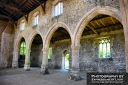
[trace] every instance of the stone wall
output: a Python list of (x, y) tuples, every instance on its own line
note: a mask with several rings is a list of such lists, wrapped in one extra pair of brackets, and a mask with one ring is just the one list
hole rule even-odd
[[(111, 58), (109, 59), (102, 59), (98, 57), (98, 45), (94, 44), (95, 40), (96, 37), (81, 38), (81, 45), (79, 54), (80, 60), (80, 69), (81, 71), (92, 72), (125, 72), (126, 70), (125, 58), (124, 43), (124, 35), (123, 33), (120, 33), (116, 34), (112, 34), (108, 36), (112, 36), (113, 36), (113, 40), (111, 42)], [(71, 55), (71, 45), (70, 41), (62, 41), (64, 42), (59, 41), (58, 42), (52, 45), (53, 49), (53, 53), (52, 58), (50, 63), (51, 67), (51, 68), (55, 68), (57, 66), (58, 68), (62, 68), (62, 54), (65, 49), (69, 51)], [(71, 65), (71, 56), (70, 58), (70, 67)], [(109, 35), (105, 35), (107, 36)]]
[(111, 58), (109, 59), (102, 59), (98, 57), (98, 45), (94, 44), (95, 40), (95, 38), (82, 39), (81, 41), (80, 56), (80, 69), (85, 71), (88, 72), (124, 72), (126, 71), (125, 66), (126, 68), (125, 61), (125, 57), (124, 44), (125, 46), (124, 41), (124, 34), (122, 33), (118, 34), (110, 35), (115, 37), (114, 38), (111, 42), (110, 45), (111, 43)]
[[(1, 36), (0, 38), (0, 49), (1, 47)], [(1, 54), (0, 57), (0, 65), (2, 61), (1, 60)], [(0, 50), (0, 55), (1, 53), (1, 48)]]
[(13, 52), (14, 38), (14, 30), (13, 23), (9, 23), (6, 28), (2, 34), (1, 39), (1, 60), (0, 67), (4, 68), (9, 67), (13, 66), (12, 65)]
[[(21, 32), (20, 31), (20, 23), (22, 20), (26, 20), (25, 17), (23, 17), (19, 19), (17, 25), (18, 23), (17, 28), (19, 29), (16, 29), (16, 37), (17, 35), (16, 39), (18, 36), (19, 35), (23, 35), (27, 41), (31, 35), (34, 31), (38, 31), (40, 32), (42, 36), (46, 36), (46, 35), (48, 31), (53, 25), (59, 23), (57, 22), (62, 22), (67, 25), (70, 29), (73, 34), (74, 32), (76, 27), (79, 22), (87, 12), (96, 7), (99, 6), (103, 8), (110, 8), (110, 10), (112, 6), (114, 8), (118, 10), (119, 10), (119, 5), (118, 0), (112, 0), (113, 4), (110, 2), (105, 1), (107, 0), (100, 0), (99, 4), (95, 4), (97, 3), (96, 1), (90, 2), (84, 2), (84, 0), (63, 0), (64, 6), (64, 11), (62, 15), (56, 17), (52, 17), (52, 7), (55, 6), (51, 3), (53, 3), (53, 0), (48, 0), (46, 4), (46, 10), (45, 15), (43, 12), (41, 6), (38, 7), (34, 10), (30, 12), (28, 17), (28, 21), (24, 22), (26, 23), (25, 30)], [(39, 12), (40, 14), (39, 13), (40, 17), (39, 15), (40, 19), (39, 17), (39, 23), (37, 27), (33, 29), (32, 24), (32, 17), (35, 12)], [(100, 3), (105, 3), (103, 4)]]
[[(70, 60), (71, 58), (71, 44), (70, 40), (66, 41), (60, 41), (56, 42), (53, 44), (52, 45), (52, 55), (51, 60), (49, 64), (50, 64), (50, 68), (62, 68), (62, 61), (63, 53), (66, 49), (67, 50), (70, 56)], [(71, 63), (71, 59), (70, 62)], [(69, 65), (71, 66), (71, 64)]]
[(32, 44), (30, 56), (30, 59), (31, 67), (41, 67), (42, 61), (42, 51), (43, 45), (41, 44)]
[[(46, 9), (45, 14), (42, 10), (42, 7), (40, 6), (35, 9), (29, 13), (28, 19), (29, 20), (24, 23), (26, 23), (24, 31), (21, 32), (20, 29), (20, 23), (22, 20), (26, 20), (24, 16), (18, 20), (17, 27), (15, 35), (15, 40), (18, 40), (19, 36), (21, 36), (25, 38), (27, 45), (31, 42), (32, 36), (35, 36), (33, 35), (32, 35), (35, 31), (41, 35), (45, 41), (46, 36), (50, 34), (47, 34), (50, 29), (56, 24), (60, 22), (65, 24), (69, 29), (69, 31), (73, 34), (76, 29), (77, 25), (78, 25), (85, 15), (89, 13), (89, 11), (95, 8), (101, 7), (102, 8), (107, 8), (113, 10), (114, 7), (114, 11), (120, 11), (119, 7), (119, 3), (118, 0), (82, 0), (63, 0), (64, 6), (64, 10), (63, 14), (56, 17), (52, 17), (52, 10), (53, 4), (52, 4), (54, 0), (48, 0), (46, 4)], [(94, 55), (93, 52), (96, 53), (96, 51), (97, 50), (93, 49), (92, 50), (93, 46), (92, 42), (88, 39), (88, 41), (81, 40), (82, 44), (81, 43), (80, 54), (80, 69), (83, 70), (88, 70), (84, 67), (88, 68), (89, 70), (90, 71), (95, 70), (99, 71), (99, 69), (95, 68), (91, 68), (91, 67), (89, 64), (88, 67), (86, 67), (87, 66), (85, 62), (86, 61), (94, 61), (93, 66), (93, 67), (97, 67), (95, 65), (100, 61), (97, 59), (87, 57), (88, 56), (96, 56), (96, 54)], [(53, 51), (53, 55), (51, 61), (52, 66), (50, 67), (55, 68), (56, 66), (60, 68), (61, 68), (62, 60), (62, 52), (66, 49), (70, 51), (71, 54), (71, 42), (57, 42), (53, 44), (52, 45)], [(32, 23), (32, 17), (35, 12), (39, 12), (39, 24), (33, 30)], [(31, 54), (32, 57), (39, 56), (38, 53), (40, 53), (38, 49), (36, 49), (38, 47), (33, 46), (36, 47), (33, 49), (32, 47)], [(86, 48), (84, 45), (84, 44), (88, 44), (89, 48), (91, 48), (86, 50)], [(35, 48), (37, 51), (33, 51)], [(86, 57), (86, 59), (84, 59), (84, 58), (85, 55)], [(15, 41), (16, 43), (19, 41)], [(41, 58), (40, 56), (39, 60)], [(103, 71), (103, 69), (100, 70)], [(71, 36), (73, 36), (72, 34)], [(44, 40), (43, 42), (45, 42)]]
[[(95, 38), (95, 37), (81, 39), (80, 56), (79, 55), (80, 59), (80, 69), (81, 71), (94, 72), (125, 72), (125, 57), (124, 53), (125, 55), (124, 46), (124, 34), (122, 33), (118, 33), (120, 34), (112, 34), (108, 36), (115, 36), (112, 38), (114, 38), (112, 42), (111, 43), (111, 57), (113, 58), (109, 59), (100, 59), (98, 56), (98, 46), (94, 44)], [(53, 53), (52, 58), (50, 63), (52, 68), (56, 68), (54, 67), (56, 66), (60, 68), (62, 68), (62, 54), (65, 49), (71, 52), (70, 45), (72, 44), (67, 44), (71, 42), (69, 41), (64, 42), (59, 41), (61, 42), (58, 41), (58, 42), (52, 45), (53, 49)], [(70, 61), (70, 67), (71, 65), (71, 59)]]
[(9, 24), (9, 22), (0, 20), (0, 35), (1, 37), (2, 33)]

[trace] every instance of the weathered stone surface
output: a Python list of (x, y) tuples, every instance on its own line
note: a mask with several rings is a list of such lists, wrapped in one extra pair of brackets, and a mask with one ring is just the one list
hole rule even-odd
[[(114, 34), (114, 38), (111, 42), (111, 59), (100, 59), (98, 56), (98, 46), (93, 45), (94, 39), (95, 38), (83, 39), (81, 41), (80, 56), (80, 70), (83, 70), (89, 72), (125, 72), (126, 70), (125, 65), (126, 67), (125, 61), (125, 57), (124, 53), (125, 55), (124, 46), (124, 37), (123, 33), (119, 33), (121, 34)], [(113, 36), (112, 34), (111, 36)]]
[(8, 23), (7, 27), (6, 28), (2, 34), (1, 37), (1, 55), (0, 59), (1, 57), (0, 61), (1, 59), (0, 63), (0, 67), (4, 68), (9, 67), (13, 66), (12, 65), (13, 52), (13, 48), (14, 40), (13, 42), (14, 38), (14, 32), (13, 23)]
[[(14, 31), (10, 30), (14, 28), (13, 26), (8, 26), (6, 32), (3, 33), (1, 37), (1, 46), (0, 66), (3, 67), (11, 67), (12, 59), (12, 51), (20, 45), (16, 44), (20, 42), (19, 38), (23, 37), (25, 40), (27, 47), (28, 50), (31, 50), (30, 55), (29, 54), (26, 56), (31, 58), (31, 65), (33, 66), (37, 66), (41, 67), (43, 57), (43, 53), (42, 51), (43, 47), (47, 44), (45, 40), (47, 36), (52, 34), (53, 33), (49, 34), (49, 31), (56, 25), (58, 25), (58, 23), (62, 23), (66, 25), (69, 30), (71, 34), (71, 40), (67, 41), (62, 41), (64, 42), (59, 41), (52, 44), (53, 51), (53, 55), (52, 58), (49, 63), (50, 64), (50, 68), (62, 68), (62, 54), (64, 50), (68, 51), (70, 55), (70, 67), (72, 66), (71, 63), (72, 59), (71, 61), (72, 52), (71, 45), (75, 43), (73, 40), (77, 34), (74, 34), (76, 29), (80, 29), (79, 26), (84, 19), (82, 19), (86, 17), (89, 18), (91, 17), (87, 17), (94, 9), (99, 8), (103, 9), (102, 8), (111, 10), (116, 13), (120, 12), (120, 9), (118, 0), (63, 0), (64, 4), (64, 13), (61, 15), (56, 17), (52, 17), (52, 11), (53, 3), (52, 5), (53, 0), (48, 0), (46, 4), (46, 11), (45, 15), (42, 11), (41, 5), (29, 13), (28, 22), (24, 22), (26, 23), (25, 28), (25, 30), (21, 32), (20, 29), (20, 24), (21, 20), (25, 20), (25, 17), (20, 18), (17, 23), (17, 25), (15, 28), (15, 37), (14, 35)], [(99, 47), (94, 44), (94, 38), (96, 37), (81, 38), (80, 45), (81, 46), (79, 52), (79, 60), (80, 70), (81, 70), (89, 72), (125, 72), (125, 66), (126, 68), (125, 59), (125, 44), (124, 37), (123, 33), (117, 34), (113, 33), (114, 37), (111, 48), (111, 59), (99, 59), (98, 56), (98, 48)], [(36, 27), (32, 28), (32, 22), (31, 22), (33, 14), (38, 11), (39, 11), (40, 14), (39, 23)], [(30, 45), (33, 40), (33, 36), (37, 34), (39, 34), (43, 40), (43, 46), (42, 44), (37, 46), (35, 45)], [(29, 65), (26, 64), (26, 68), (30, 68)], [(117, 13), (118, 17), (121, 17), (119, 13), (119, 16)], [(105, 10), (101, 10), (105, 12), (107, 11)], [(46, 52), (45, 52), (45, 58), (46, 56)], [(14, 44), (14, 49), (13, 47)]]
[[(91, 38), (81, 39), (81, 44), (80, 51), (79, 56), (80, 54), (80, 69), (81, 71), (92, 72), (125, 72), (126, 68), (124, 67), (126, 66), (125, 61), (125, 57), (124, 53), (125, 55), (124, 46), (124, 37), (123, 33), (118, 33), (120, 34), (114, 34), (114, 38), (112, 42), (110, 43), (112, 44), (111, 49), (111, 57), (113, 58), (109, 59), (99, 59), (98, 54), (98, 46), (96, 46), (94, 45), (95, 37)], [(50, 62), (51, 62), (51, 67), (53, 67), (57, 66), (61, 68), (62, 60), (62, 53), (64, 49), (69, 49), (67, 50), (71, 51), (70, 46), (70, 44), (66, 44), (71, 42), (69, 41), (67, 42), (58, 42), (53, 45), (53, 54), (52, 58)], [(111, 36), (113, 36), (112, 34)]]
[(42, 49), (43, 45), (41, 44), (35, 45), (37, 44), (32, 44), (30, 58), (30, 62), (32, 67), (41, 67), (42, 61), (42, 55), (43, 57), (42, 53)]
[[(62, 42), (57, 42), (53, 44), (52, 45), (53, 53), (50, 63), (51, 66), (49, 67), (54, 68), (60, 68), (58, 69), (62, 68), (62, 59), (64, 50), (67, 50), (69, 54), (70, 58), (70, 63), (71, 61), (71, 42), (69, 41), (64, 42), (66, 41)], [(71, 67), (71, 63), (70, 66), (68, 67)]]

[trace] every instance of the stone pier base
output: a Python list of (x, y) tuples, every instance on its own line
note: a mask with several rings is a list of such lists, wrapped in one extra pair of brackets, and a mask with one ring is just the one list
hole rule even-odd
[(82, 79), (79, 74), (79, 69), (73, 68), (72, 67), (70, 74), (70, 80), (76, 80), (74, 81), (82, 80)]
[(18, 68), (18, 64), (16, 63), (12, 63), (12, 68)]
[(41, 72), (40, 73), (44, 75), (47, 74), (49, 74), (48, 65), (42, 65), (41, 68)]
[(30, 69), (30, 65), (28, 65), (24, 64), (24, 67), (25, 71), (29, 71)]

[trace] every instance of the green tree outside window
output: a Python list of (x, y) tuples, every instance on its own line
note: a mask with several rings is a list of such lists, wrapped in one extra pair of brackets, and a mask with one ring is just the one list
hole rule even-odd
[(22, 42), (20, 46), (20, 55), (25, 55), (26, 53), (26, 46), (25, 42)]
[(52, 55), (52, 47), (50, 47), (48, 53), (48, 59), (51, 59)]
[(110, 58), (111, 57), (110, 54), (110, 39), (103, 39), (99, 41), (99, 58)]

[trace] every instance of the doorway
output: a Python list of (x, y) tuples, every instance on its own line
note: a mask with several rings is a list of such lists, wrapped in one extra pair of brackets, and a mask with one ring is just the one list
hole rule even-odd
[(24, 67), (25, 61), (26, 49), (26, 45), (25, 40), (22, 39), (20, 46), (20, 53), (18, 61), (18, 67), (20, 68)]
[(62, 69), (69, 69), (69, 56), (70, 56), (67, 50), (66, 49), (63, 53), (62, 62)]

